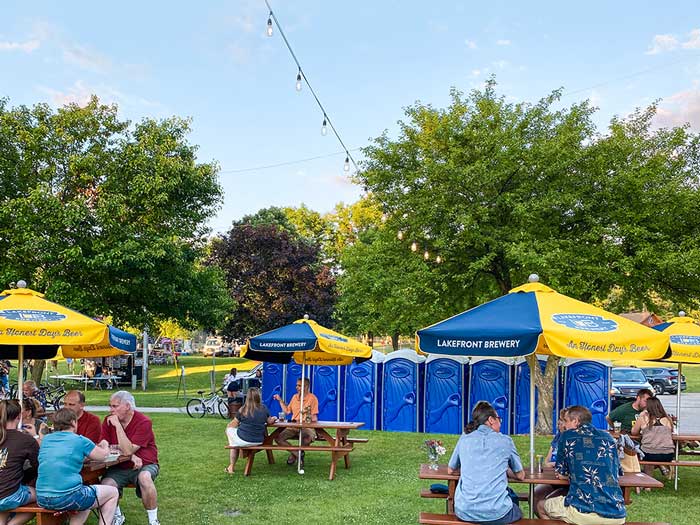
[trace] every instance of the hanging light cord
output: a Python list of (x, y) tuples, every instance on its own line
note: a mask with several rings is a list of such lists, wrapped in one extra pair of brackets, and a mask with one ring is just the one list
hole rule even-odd
[(322, 112), (325, 119), (339, 142), (345, 151), (347, 159), (352, 162), (356, 170), (359, 170), (356, 162), (340, 136), (327, 112), (310, 83), (301, 65), (288, 40), (276, 15), (272, 9), (268, 0), (264, 0), (269, 12), (269, 17), (273, 20), (275, 25), (279, 31), (282, 38), (286, 46), (298, 68), (298, 71)]

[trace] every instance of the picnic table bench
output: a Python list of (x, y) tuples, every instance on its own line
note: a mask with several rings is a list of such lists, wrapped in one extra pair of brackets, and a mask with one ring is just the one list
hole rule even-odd
[[(465, 522), (461, 520), (454, 514), (438, 514), (421, 512), (419, 516), (419, 523), (431, 525), (452, 525), (456, 524), (467, 525), (474, 525), (469, 522)], [(530, 519), (524, 518), (512, 523), (512, 525), (567, 525), (566, 522), (558, 520)], [(670, 525), (669, 523), (653, 522), (655, 523), (633, 522), (626, 521), (626, 525)]]
[[(265, 438), (264, 442), (260, 445), (245, 447), (236, 447), (226, 446), (227, 449), (238, 449), (240, 453), (247, 460), (244, 469), (244, 476), (250, 476), (255, 456), (259, 451), (265, 451), (269, 465), (275, 463), (273, 451), (277, 450), (289, 452), (323, 452), (330, 453), (331, 457), (329, 480), (334, 480), (336, 473), (337, 461), (342, 458), (346, 469), (350, 468), (349, 454), (354, 450), (354, 444), (367, 442), (368, 438), (348, 438), (349, 430), (360, 428), (365, 423), (324, 421), (319, 421), (303, 424), (295, 422), (278, 421), (271, 425), (275, 430)], [(304, 428), (313, 428), (316, 432), (316, 440), (326, 443), (322, 445), (292, 446), (283, 446), (276, 443), (276, 439), (285, 428), (299, 429)], [(335, 430), (335, 436), (328, 433), (327, 429)]]

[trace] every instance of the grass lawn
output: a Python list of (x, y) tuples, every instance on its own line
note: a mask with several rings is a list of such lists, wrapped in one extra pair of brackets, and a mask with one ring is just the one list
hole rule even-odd
[[(212, 417), (196, 420), (177, 414), (152, 414), (160, 453), (161, 475), (157, 481), (160, 520), (169, 525), (188, 524), (227, 524), (266, 525), (273, 521), (282, 524), (356, 523), (361, 524), (416, 524), (419, 511), (444, 512), (444, 502), (419, 498), (419, 490), (430, 482), (418, 479), (418, 465), (426, 460), (425, 454), (419, 447), (426, 434), (356, 431), (354, 437), (369, 437), (369, 443), (356, 445), (349, 471), (339, 466), (336, 479), (328, 482), (329, 458), (325, 453), (307, 454), (305, 475), (301, 476), (285, 464), (285, 455), (276, 452), (276, 464), (268, 465), (262, 454), (257, 456), (252, 477), (242, 477), (243, 463), (239, 462), (233, 477), (222, 473), (228, 457), (223, 433), (226, 421)], [(680, 525), (697, 524), (698, 504), (696, 494), (700, 485), (700, 470), (692, 468), (681, 469), (680, 491), (674, 493), (672, 482), (667, 482), (664, 489), (633, 496), (633, 504), (628, 507), (628, 519), (638, 521), (665, 521)], [(146, 514), (131, 490), (127, 490), (122, 505), (129, 525), (147, 525)], [(528, 437), (515, 437), (521, 456), (527, 457)], [(444, 439), (450, 454), (459, 436), (433, 436)], [(537, 438), (538, 452), (547, 452), (548, 438)], [(525, 485), (515, 490), (527, 490)]]

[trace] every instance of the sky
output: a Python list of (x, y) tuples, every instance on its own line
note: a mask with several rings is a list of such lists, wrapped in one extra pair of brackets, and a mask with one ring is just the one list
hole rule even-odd
[[(189, 117), (192, 121), (191, 143), (198, 145), (198, 161), (217, 161), (225, 197), (222, 207), (210, 223), (213, 233), (224, 233), (234, 220), (268, 206), (307, 206), (325, 214), (339, 202), (354, 203), (363, 192), (343, 170), (344, 149), (331, 133), (321, 136), (322, 114), (307, 86), (295, 91), (297, 67), (276, 26), (272, 38), (265, 35), (268, 10), (264, 0), (209, 1), (203, 2), (123, 0), (111, 5), (80, 0), (66, 2), (5, 0), (0, 25), (0, 97), (8, 97), (10, 106), (45, 102), (55, 107), (74, 102), (82, 105), (94, 93), (105, 103), (117, 103), (121, 117), (135, 122), (144, 118)], [(361, 165), (362, 149), (385, 131), (394, 138), (405, 108), (417, 102), (445, 108), (452, 86), (467, 93), (495, 75), (498, 93), (515, 102), (536, 102), (554, 89), (563, 88), (562, 104), (567, 106), (589, 98), (598, 109), (595, 120), (602, 133), (613, 116), (624, 116), (659, 99), (658, 126), (689, 124), (695, 130), (700, 130), (700, 2), (680, 0), (676, 2), (591, 0), (585, 3), (566, 2), (365, 0), (342, 2), (315, 0), (268, 0), (304, 72), (354, 159)]]

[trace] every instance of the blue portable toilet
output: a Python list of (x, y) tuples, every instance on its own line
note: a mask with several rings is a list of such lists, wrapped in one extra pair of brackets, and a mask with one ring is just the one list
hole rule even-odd
[(358, 363), (354, 362), (344, 367), (344, 372), (343, 376), (344, 382), (341, 392), (342, 406), (342, 420), (354, 422), (364, 422), (363, 430), (374, 430), (379, 428), (378, 422), (379, 396), (382, 374), (382, 367), (385, 357), (383, 353), (373, 350), (371, 359)]
[(281, 409), (279, 402), (272, 397), (275, 395), (283, 396), (284, 392), (285, 364), (272, 363), (264, 362), (263, 367), (262, 396), (262, 401), (268, 408), (270, 414), (277, 415)]
[(336, 421), (340, 420), (340, 380), (342, 373), (342, 366), (335, 366), (319, 365), (312, 367), (312, 373), (308, 375), (312, 376), (312, 393), (318, 398), (319, 410), (318, 419), (322, 421)]
[[(515, 366), (513, 414), (513, 434), (529, 434), (530, 428), (530, 371), (529, 366), (525, 358), (516, 358), (514, 367)], [(553, 412), (552, 417), (553, 425), (552, 432), (555, 433), (558, 418), (559, 406), (560, 369), (558, 366), (557, 373), (554, 378), (553, 391)], [(540, 367), (544, 374), (547, 361), (547, 356), (537, 356)], [(536, 391), (535, 405), (536, 411), (539, 403), (539, 391)], [(537, 411), (535, 415), (537, 422)]]
[(609, 362), (574, 359), (566, 359), (563, 364), (564, 368), (564, 407), (579, 405), (589, 408), (592, 415), (592, 422), (595, 427), (603, 430), (608, 428), (606, 417), (609, 411), (610, 401), (610, 390), (611, 384), (610, 380), (611, 366)]
[[(289, 403), (293, 395), (296, 394), (296, 383), (301, 377), (302, 365), (301, 365), (293, 361), (285, 365), (286, 372), (285, 377), (285, 394), (283, 398), (286, 403)], [(305, 367), (305, 376), (310, 379), (310, 366), (306, 365)]]
[(425, 357), (417, 354), (413, 349), (405, 349), (392, 352), (386, 356), (383, 368), (382, 401), (382, 413), (381, 429), (387, 431), (397, 431), (416, 432), (420, 430), (421, 417), (419, 416), (422, 402), (420, 392), (421, 382)]
[(511, 413), (512, 380), (512, 358), (480, 357), (473, 357), (470, 362), (469, 385), (469, 400), (467, 418), (470, 419), (471, 412), (478, 401), (488, 401), (494, 408), (501, 419), (501, 433), (510, 435), (511, 431), (510, 417)]
[(425, 365), (424, 393), (425, 403), (423, 428), (425, 433), (439, 433), (462, 434), (465, 423), (464, 416), (463, 401), (466, 397), (469, 358), (465, 357), (451, 357), (431, 355), (427, 359)]

